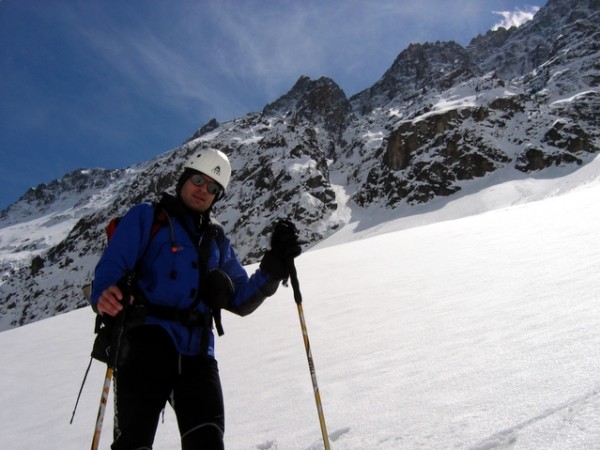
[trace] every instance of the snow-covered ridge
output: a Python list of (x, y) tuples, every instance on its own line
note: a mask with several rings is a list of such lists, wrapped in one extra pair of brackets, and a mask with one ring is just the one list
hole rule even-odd
[[(246, 264), (256, 262), (263, 253), (270, 224), (283, 216), (297, 222), (308, 249), (322, 242), (336, 242), (348, 227), (356, 231), (354, 239), (384, 219), (442, 217), (423, 213), (449, 211), (448, 205), (463, 202), (470, 205), (479, 191), (490, 201), (476, 208), (450, 208), (468, 215), (510, 205), (494, 200), (506, 182), (519, 182), (515, 199), (531, 180), (551, 180), (587, 168), (600, 148), (600, 106), (598, 50), (600, 14), (596, 0), (551, 0), (533, 19), (517, 29), (495, 31), (477, 38), (465, 49), (454, 43), (414, 44), (404, 51), (374, 86), (347, 99), (333, 80), (301, 77), (292, 90), (260, 111), (223, 123), (211, 120), (183, 145), (136, 166), (122, 170), (80, 170), (50, 184), (36, 187), (0, 214), (0, 331), (86, 305), (80, 291), (104, 246), (104, 228), (109, 219), (138, 202), (156, 200), (162, 191), (172, 189), (185, 158), (197, 149), (212, 146), (228, 153), (235, 171), (226, 197), (217, 204), (216, 213)], [(535, 199), (533, 194), (521, 198)]]

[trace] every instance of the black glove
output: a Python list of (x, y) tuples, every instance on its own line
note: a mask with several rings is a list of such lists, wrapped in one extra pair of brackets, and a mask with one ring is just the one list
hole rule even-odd
[(283, 280), (289, 278), (289, 262), (294, 258), (300, 255), (302, 250), (298, 235), (298, 231), (293, 223), (287, 220), (281, 220), (275, 224), (271, 239), (271, 250), (267, 251), (263, 257), (260, 266), (261, 270), (269, 274), (274, 278)]
[(233, 283), (229, 276), (223, 271), (219, 269), (213, 269), (206, 276), (203, 290), (203, 294), (204, 303), (212, 309), (214, 310), (228, 307), (232, 298), (233, 298), (235, 291)]

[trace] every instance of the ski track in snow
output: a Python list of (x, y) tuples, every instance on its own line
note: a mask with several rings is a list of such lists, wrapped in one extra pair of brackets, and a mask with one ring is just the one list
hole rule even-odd
[(474, 446), (469, 448), (469, 450), (500, 450), (513, 448), (517, 442), (521, 433), (528, 428), (535, 426), (556, 415), (555, 422), (562, 423), (566, 423), (572, 421), (575, 416), (594, 401), (600, 404), (600, 385), (599, 387), (582, 396), (578, 397), (549, 409), (540, 414), (486, 438)]
[[(340, 439), (346, 433), (350, 432), (350, 428), (346, 427), (337, 430), (333, 432), (329, 432), (328, 435), (331, 444)], [(258, 450), (279, 450), (278, 446), (276, 441), (268, 441), (257, 445), (256, 448)], [(321, 450), (324, 446), (323, 441), (318, 441), (306, 448), (306, 450)]]

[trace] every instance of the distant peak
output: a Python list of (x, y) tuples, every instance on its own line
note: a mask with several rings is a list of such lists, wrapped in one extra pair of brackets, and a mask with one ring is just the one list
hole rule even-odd
[(291, 115), (296, 119), (309, 121), (323, 124), (323, 128), (335, 135), (339, 135), (348, 123), (352, 115), (350, 104), (344, 92), (331, 78), (323, 77), (313, 80), (306, 76), (301, 76), (290, 91), (274, 102), (267, 105), (263, 110), (263, 114), (270, 116), (282, 116)]
[(265, 106), (263, 110), (263, 114), (268, 115), (282, 115), (289, 111), (296, 110), (303, 101), (315, 91), (327, 89), (334, 91), (341, 92), (344, 97), (343, 91), (339, 87), (333, 80), (327, 77), (322, 77), (317, 80), (313, 80), (307, 76), (302, 75), (288, 92), (275, 101)]

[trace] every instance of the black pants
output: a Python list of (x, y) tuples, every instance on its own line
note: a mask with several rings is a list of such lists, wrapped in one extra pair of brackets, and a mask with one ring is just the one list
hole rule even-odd
[(224, 409), (223, 398), (217, 363), (216, 359), (203, 356), (182, 356), (177, 352), (169, 335), (159, 326), (139, 326), (127, 332), (128, 351), (124, 361), (115, 373), (115, 434), (112, 449), (117, 450), (151, 449), (154, 439), (160, 415), (168, 400), (175, 412), (181, 437), (181, 450), (224, 450), (223, 438), (224, 428)]

